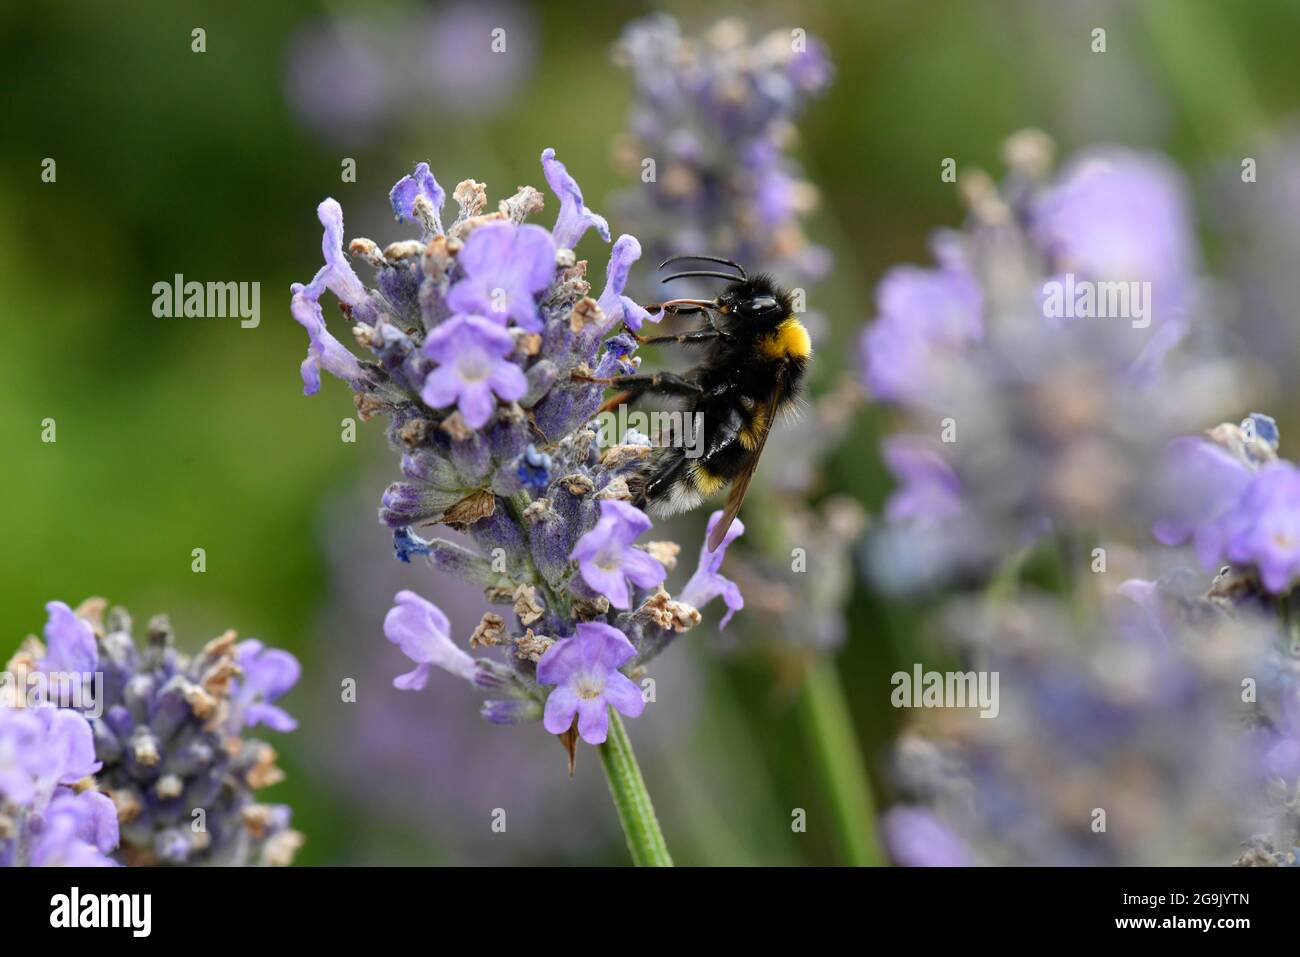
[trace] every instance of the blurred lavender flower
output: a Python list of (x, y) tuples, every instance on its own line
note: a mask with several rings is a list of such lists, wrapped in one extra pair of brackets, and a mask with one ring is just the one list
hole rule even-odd
[(118, 845), (118, 819), (111, 800), (94, 790), (92, 777), (102, 766), (95, 759), (95, 744), (90, 724), (78, 713), (53, 706), (11, 707), (0, 702), (0, 866), (113, 866), (110, 854)]
[(751, 37), (741, 20), (722, 20), (700, 38), (683, 38), (674, 19), (661, 13), (627, 26), (616, 50), (617, 60), (631, 72), (636, 95), (625, 138), (616, 146), (620, 163), (642, 182), (615, 202), (621, 220), (632, 222), (653, 259), (679, 253), (702, 252), (726, 256), (753, 269), (773, 270), (786, 277), (815, 277), (827, 271), (827, 253), (807, 242), (800, 223), (816, 203), (816, 195), (786, 152), (794, 136), (793, 123), (808, 102), (828, 87), (832, 71), (821, 44), (800, 30), (775, 31), (762, 38)]
[(1164, 159), (1154, 155), (1109, 149), (1082, 154), (1063, 170), (1057, 180), (1032, 197), (1028, 205), (1028, 222), (1034, 241), (1058, 271), (1069, 271), (1095, 281), (1138, 279), (1151, 282), (1153, 299), (1149, 306), (1162, 325), (1177, 328), (1184, 320), (1184, 311), (1192, 295), (1197, 274), (1197, 254), (1190, 211), (1183, 184)]
[(894, 401), (914, 401), (924, 398), (924, 391), (931, 383), (933, 367), (947, 361), (958, 361), (968, 348), (983, 337), (982, 299), (978, 284), (957, 259), (954, 248), (937, 246), (936, 255), (950, 259), (948, 264), (934, 270), (905, 265), (890, 271), (877, 288), (877, 321), (864, 332), (863, 351), (867, 387), (876, 398)]
[[(291, 111), (304, 126), (335, 142), (360, 146), (381, 135), (417, 128), (421, 122), (433, 120), (443, 123), (472, 117), (476, 123), (505, 107), (532, 70), (535, 59), (535, 22), (528, 7), (508, 0), (461, 0), (429, 9), (375, 11), (313, 20), (298, 30), (289, 43), (283, 93)], [(410, 89), (420, 89), (420, 97), (409, 96)]]
[(972, 212), (963, 232), (941, 231), (933, 242), (939, 269), (897, 268), (879, 286), (877, 318), (861, 334), (864, 385), (873, 395), (901, 408), (907, 432), (886, 440), (885, 461), (903, 485), (885, 507), (887, 521), (866, 552), (873, 576), (881, 586), (903, 589), (972, 574), (1059, 526), (1102, 532), (1143, 526), (1158, 498), (1149, 480), (1165, 443), (1242, 396), (1233, 364), (1223, 359), (1199, 284), (1190, 213), (1179, 174), (1163, 158), (1114, 149), (1089, 151), (1048, 181), (1052, 146), (1043, 134), (1027, 130), (1008, 141), (1011, 174), (1000, 190), (983, 174), (970, 174), (962, 184)]
[[(67, 753), (79, 755), (74, 773), (64, 769), (56, 776), (64, 785), (93, 773), (98, 798), (113, 809), (113, 834), (118, 859), (129, 864), (289, 864), (303, 838), (290, 828), (290, 808), (257, 802), (255, 792), (282, 779), (271, 746), (242, 736), (245, 728), (263, 724), (279, 731), (293, 730), (297, 722), (274, 702), (295, 685), (300, 668), (293, 656), (251, 640), (238, 643), (233, 630), (210, 642), (193, 658), (174, 649), (174, 635), (164, 615), (151, 620), (144, 648), (135, 645), (128, 614), (98, 599), (91, 599), (74, 612), (61, 602), (49, 603), (48, 648), (30, 637), (7, 666), (11, 673), (52, 675), (67, 668), (67, 648), (77, 646), (76, 666), (103, 676), (102, 701), (72, 701), (83, 711), (37, 707), (33, 712), (54, 714), (55, 720), (87, 729)], [(64, 803), (59, 834), (85, 835), (73, 805)], [(94, 833), (106, 840), (108, 824), (96, 817)], [(104, 808), (86, 800), (78, 807), (99, 813)]]
[(1162, 485), (1162, 518), (1155, 523), (1153, 531), (1163, 544), (1178, 545), (1193, 539), (1198, 558), (1207, 569), (1229, 561), (1241, 571), (1256, 577), (1267, 592), (1279, 595), (1289, 592), (1300, 577), (1300, 472), (1292, 462), (1277, 458), (1280, 436), (1273, 418), (1256, 412), (1238, 426), (1225, 422), (1200, 437), (1186, 437), (1169, 444)]
[(1000, 675), (999, 714), (985, 720), (974, 711), (949, 709), (923, 733), (906, 737), (898, 746), (896, 778), (916, 806), (896, 808), (885, 818), (884, 833), (897, 862), (914, 866), (973, 864), (1050, 865), (1167, 865), (1232, 863), (1243, 844), (1263, 846), (1295, 831), (1275, 827), (1281, 809), (1251, 739), (1263, 733), (1274, 750), (1278, 736), (1267, 728), (1264, 709), (1245, 689), (1263, 681), (1278, 653), (1280, 631), (1271, 620), (1177, 586), (1180, 581), (1130, 582), (1120, 589), (1128, 597), (1103, 600), (1099, 613), (1085, 620), (1053, 599), (1029, 594), (1013, 602), (959, 601), (947, 607), (945, 632), (986, 671)]
[[(613, 244), (605, 292), (598, 300), (589, 295), (586, 261), (576, 261), (572, 248), (590, 228), (609, 242), (606, 220), (586, 206), (579, 186), (550, 148), (540, 156), (546, 178), (561, 205), (552, 230), (523, 222), (543, 208), (542, 194), (527, 185), (486, 214), (486, 187), (470, 179), (452, 192), (461, 211), (446, 227), (441, 214), (444, 192), (425, 163), (395, 186), (390, 197), (398, 219), (419, 227), (420, 239), (394, 242), (382, 250), (368, 239), (352, 240), (347, 249), (377, 270), (376, 289), (366, 290), (343, 256), (341, 210), (332, 199), (319, 205), (326, 262), (309, 284), (294, 284), (294, 318), (318, 314), (323, 291), (333, 291), (358, 343), (370, 349), (374, 360), (320, 363), (349, 384), (363, 419), (380, 412), (390, 417), (389, 440), (401, 454), (405, 481), (392, 484), (383, 496), (379, 518), (394, 530), (395, 552), (404, 562), (421, 555), (435, 568), (482, 589), (487, 602), (511, 607), (515, 623), (488, 611), (470, 637), (471, 648), (502, 646), (502, 659), (472, 658), (453, 643), (445, 614), (412, 591), (401, 592), (384, 631), (418, 667), (395, 682), (400, 688), (421, 689), (433, 664), (470, 681), (489, 695), (482, 715), (495, 724), (541, 719), (546, 701), (572, 693), (567, 670), (540, 681), (538, 670), (548, 650), (605, 628), (621, 634), (634, 652), (612, 668), (634, 676), (677, 635), (700, 621), (700, 610), (675, 600), (660, 587), (678, 550), (671, 542), (635, 543), (651, 524), (630, 502), (628, 478), (643, 466), (650, 448), (637, 442), (600, 449), (590, 424), (601, 406), (603, 387), (592, 379), (629, 370), (636, 342), (613, 328), (629, 311), (622, 289), (641, 246), (627, 234)], [(412, 526), (438, 522), (468, 534), (474, 549), (446, 539), (423, 540)], [(583, 711), (578, 731), (594, 742), (600, 722)], [(634, 688), (626, 674), (601, 678), (606, 689)], [(624, 696), (609, 700), (625, 714), (639, 713)], [(306, 322), (313, 350), (327, 332)], [(315, 376), (303, 375), (310, 395)]]
[(934, 813), (920, 808), (899, 806), (892, 809), (883, 817), (881, 826), (887, 843), (896, 862), (904, 867), (958, 867), (969, 866), (970, 860), (962, 844)]

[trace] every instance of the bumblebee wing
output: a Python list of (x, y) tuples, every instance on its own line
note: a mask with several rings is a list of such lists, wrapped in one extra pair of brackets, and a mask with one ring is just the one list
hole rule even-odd
[(773, 390), (764, 410), (763, 423), (751, 456), (733, 481), (726, 501), (722, 518), (714, 528), (708, 540), (708, 547), (711, 552), (717, 550), (731, 525), (739, 513), (750, 483), (757, 468), (764, 447), (787, 389), (786, 368), (783, 363), (779, 368)]

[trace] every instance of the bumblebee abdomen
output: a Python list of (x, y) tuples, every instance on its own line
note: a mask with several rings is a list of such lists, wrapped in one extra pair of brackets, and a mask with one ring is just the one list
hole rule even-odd
[(728, 455), (723, 459), (706, 463), (702, 457), (688, 458), (681, 448), (664, 448), (652, 457), (646, 474), (634, 484), (634, 503), (659, 517), (666, 517), (696, 508), (726, 489), (743, 464), (739, 457)]

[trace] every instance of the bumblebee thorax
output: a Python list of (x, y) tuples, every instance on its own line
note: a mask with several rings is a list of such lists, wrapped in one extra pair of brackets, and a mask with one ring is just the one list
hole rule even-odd
[(778, 324), (776, 328), (760, 337), (756, 345), (757, 351), (766, 358), (774, 360), (787, 358), (796, 359), (808, 359), (812, 353), (811, 339), (806, 328), (798, 319), (791, 315)]

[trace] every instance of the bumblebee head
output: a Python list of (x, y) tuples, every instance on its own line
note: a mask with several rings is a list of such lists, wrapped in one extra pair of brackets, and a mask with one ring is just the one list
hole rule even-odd
[(718, 311), (731, 320), (729, 324), (738, 330), (765, 332), (777, 326), (790, 315), (792, 306), (790, 294), (781, 288), (767, 275), (761, 274), (732, 284), (716, 299)]
[(664, 277), (663, 282), (690, 277), (707, 277), (727, 280), (729, 284), (715, 300), (685, 299), (671, 300), (662, 305), (682, 309), (711, 309), (719, 312), (731, 332), (760, 334), (770, 331), (790, 315), (792, 306), (790, 294), (777, 285), (770, 276), (761, 273), (749, 278), (743, 267), (729, 260), (710, 256), (678, 256), (666, 260), (659, 268), (684, 259), (701, 260), (723, 264), (735, 270), (737, 274), (730, 274), (715, 270), (691, 270)]

